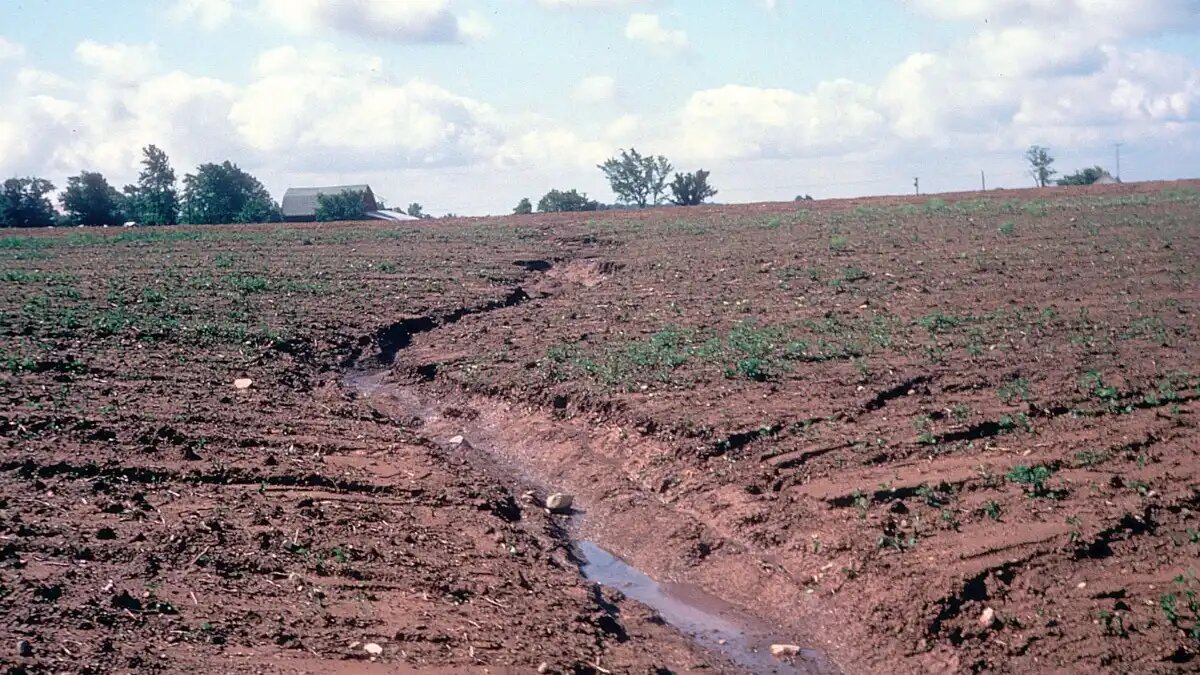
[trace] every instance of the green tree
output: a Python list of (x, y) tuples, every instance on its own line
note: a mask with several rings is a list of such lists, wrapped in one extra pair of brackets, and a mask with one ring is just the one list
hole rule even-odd
[(172, 225), (178, 223), (179, 211), (179, 200), (176, 185), (176, 175), (165, 152), (153, 145), (143, 148), (142, 170), (139, 174), (137, 186), (126, 186), (125, 191), (129, 205), (129, 215), (143, 224), (152, 225)]
[(708, 184), (708, 177), (711, 172), (701, 169), (693, 173), (676, 173), (670, 187), (672, 193), (671, 202), (681, 206), (689, 206), (702, 204), (707, 199), (716, 195), (718, 191)]
[(627, 151), (621, 148), (619, 157), (610, 158), (598, 166), (605, 175), (613, 192), (621, 202), (643, 208), (650, 204), (659, 204), (666, 190), (667, 180), (673, 168), (669, 161), (663, 156), (644, 156), (632, 148)]
[(50, 200), (47, 196), (55, 191), (55, 186), (48, 180), (34, 177), (18, 178), (6, 179), (0, 191), (0, 227), (36, 227), (53, 225), (56, 220), (56, 213)]
[(187, 174), (183, 181), (183, 222), (198, 224), (265, 222), (278, 222), (281, 218), (280, 209), (257, 179), (230, 162), (226, 161), (221, 164), (206, 163), (199, 166), (195, 174)]
[(560, 212), (593, 211), (597, 210), (599, 206), (598, 202), (588, 199), (586, 193), (579, 193), (574, 189), (563, 191), (552, 189), (539, 200), (538, 211), (543, 212)]
[(83, 171), (80, 175), (68, 178), (67, 188), (58, 197), (70, 224), (94, 226), (98, 225), (119, 224), (125, 220), (125, 197), (108, 183), (101, 173)]
[(1049, 184), (1050, 178), (1058, 172), (1050, 167), (1055, 161), (1049, 152), (1049, 149), (1039, 145), (1032, 145), (1026, 152), (1025, 157), (1030, 166), (1029, 173), (1035, 180), (1038, 187), (1045, 187)]
[(1099, 166), (1095, 166), (1082, 169), (1073, 174), (1066, 175), (1057, 181), (1058, 186), (1069, 186), (1090, 185), (1105, 177), (1111, 177), (1111, 174), (1105, 169)]
[(430, 217), (425, 213), (424, 213), (422, 205), (414, 202), (408, 206), (405, 212), (407, 215), (424, 219)]
[(340, 193), (329, 195), (322, 193), (317, 195), (318, 205), (315, 212), (316, 221), (361, 220), (365, 218), (366, 208), (366, 192), (354, 191), (346, 191)]
[(523, 197), (518, 203), (516, 207), (513, 210), (513, 214), (520, 215), (529, 214), (533, 212), (533, 207), (528, 197)]

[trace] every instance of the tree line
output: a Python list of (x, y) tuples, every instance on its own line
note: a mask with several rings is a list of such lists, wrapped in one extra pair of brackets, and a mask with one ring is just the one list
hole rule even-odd
[(84, 171), (67, 179), (67, 185), (56, 197), (62, 213), (54, 208), (51, 200), (56, 188), (50, 181), (38, 177), (12, 178), (4, 181), (0, 194), (0, 227), (35, 227), (53, 225), (112, 225), (133, 221), (140, 224), (155, 225), (275, 222), (282, 220), (281, 210), (260, 181), (231, 162), (200, 164), (195, 171), (184, 176), (181, 190), (174, 171), (165, 152), (153, 145), (145, 146), (137, 182), (117, 191), (100, 172)]
[[(620, 206), (638, 208), (660, 205), (666, 202), (679, 206), (699, 205), (716, 195), (717, 191), (708, 182), (710, 172), (700, 169), (692, 173), (674, 173), (674, 178), (668, 182), (674, 168), (665, 156), (642, 155), (634, 148), (620, 150), (618, 155), (597, 166), (604, 174)], [(566, 190), (552, 189), (539, 200), (537, 207), (538, 212), (595, 211), (605, 206), (574, 189)], [(533, 213), (533, 205), (528, 197), (521, 199), (513, 211), (516, 215)]]
[[(1026, 161), (1029, 165), (1029, 172), (1038, 187), (1047, 187), (1058, 172), (1053, 167), (1055, 160), (1048, 148), (1038, 145), (1033, 145), (1026, 151), (1025, 156)], [(1055, 181), (1058, 186), (1068, 186), (1091, 185), (1104, 178), (1112, 178), (1111, 174), (1104, 168), (1098, 165), (1081, 169), (1072, 174), (1065, 175)]]

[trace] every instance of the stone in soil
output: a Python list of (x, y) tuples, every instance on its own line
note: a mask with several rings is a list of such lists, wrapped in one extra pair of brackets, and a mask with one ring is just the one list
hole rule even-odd
[(552, 493), (546, 500), (545, 505), (548, 510), (554, 513), (565, 513), (570, 511), (573, 503), (573, 495), (565, 493)]

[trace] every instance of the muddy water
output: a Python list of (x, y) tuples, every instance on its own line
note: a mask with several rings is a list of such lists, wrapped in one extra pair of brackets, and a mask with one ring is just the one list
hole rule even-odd
[(668, 623), (706, 647), (718, 652), (754, 673), (823, 673), (829, 671), (821, 667), (823, 660), (817, 652), (806, 650), (801, 653), (798, 665), (785, 664), (771, 655), (768, 648), (778, 640), (772, 638), (772, 627), (745, 615), (727, 603), (692, 585), (675, 583), (661, 583), (595, 544), (583, 540), (578, 545), (584, 561), (580, 569), (588, 579), (621, 592), (626, 596), (652, 608)]
[[(581, 573), (590, 580), (615, 590), (653, 609), (668, 623), (703, 646), (722, 655), (753, 673), (822, 675), (838, 671), (820, 652), (805, 649), (793, 663), (781, 661), (770, 654), (770, 644), (792, 643), (767, 623), (692, 584), (659, 581), (591, 541), (580, 541), (575, 543), (581, 559)], [(539, 485), (553, 485), (556, 481), (521, 453), (502, 447), (505, 434), (497, 432), (495, 421), (473, 423), (445, 418), (437, 401), (423, 396), (419, 387), (402, 385), (389, 381), (387, 371), (348, 374), (344, 382), (361, 397), (387, 401), (391, 408), (420, 419), (424, 430), (435, 442), (459, 434), (466, 436), (473, 450), (487, 453), (489, 459), (509, 468), (523, 480)], [(588, 511), (577, 494), (572, 531), (578, 531)]]

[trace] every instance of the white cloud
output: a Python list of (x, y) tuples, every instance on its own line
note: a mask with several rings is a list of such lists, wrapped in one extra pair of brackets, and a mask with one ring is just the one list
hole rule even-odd
[(17, 83), (21, 88), (30, 93), (39, 93), (61, 89), (67, 89), (73, 86), (71, 82), (58, 74), (34, 68), (23, 68), (17, 72)]
[(453, 12), (449, 0), (342, 0), (336, 3), (323, 0), (259, 0), (263, 14), (297, 33), (312, 34), (333, 30), (360, 36), (399, 42), (460, 42), (484, 32), (483, 18), (477, 13), (462, 19)]
[(24, 47), (17, 43), (8, 40), (0, 35), (0, 62), (11, 59), (20, 59), (24, 54)]
[(836, 151), (845, 152), (875, 139), (884, 122), (883, 116), (874, 108), (874, 92), (870, 87), (843, 80), (822, 83), (811, 93), (733, 85), (697, 92), (690, 97), (680, 114), (679, 135), (673, 142), (682, 156), (699, 159), (760, 158), (812, 156)]
[(385, 77), (383, 63), (379, 58), (342, 56), (330, 48), (309, 49), (303, 54), (289, 46), (262, 53), (255, 70), (258, 76), (243, 92), (229, 113), (241, 137), (257, 150), (267, 153), (286, 153), (294, 163), (315, 162), (379, 164), (380, 160), (395, 165), (420, 166), (470, 163), (486, 157), (500, 135), (494, 111), (488, 106), (418, 79), (398, 84)]
[(172, 20), (181, 23), (195, 23), (208, 30), (213, 30), (222, 26), (229, 21), (233, 14), (233, 0), (176, 0), (169, 13)]
[(94, 69), (102, 77), (111, 81), (131, 83), (142, 80), (158, 69), (160, 65), (157, 52), (157, 46), (152, 43), (148, 44), (134, 45), (123, 43), (101, 43), (91, 40), (84, 40), (77, 45), (75, 53), (80, 62)]
[(688, 38), (685, 31), (668, 29), (663, 26), (659, 15), (636, 13), (630, 17), (625, 29), (625, 37), (631, 41), (641, 43), (668, 52), (679, 52), (688, 48)]
[(654, 4), (657, 0), (538, 0), (538, 4), (544, 7), (553, 9), (568, 8), (601, 8), (606, 9), (627, 7), (633, 5), (645, 5)]
[(574, 87), (572, 93), (572, 99), (577, 102), (587, 104), (593, 104), (611, 101), (615, 98), (617, 87), (615, 78), (607, 75), (593, 75), (581, 79)]
[(985, 21), (993, 25), (1022, 25), (1034, 27), (1085, 28), (1093, 40), (1152, 33), (1168, 29), (1175, 30), (1195, 29), (1200, 27), (1200, 4), (1195, 0), (906, 0), (915, 8), (936, 18), (977, 22)]

